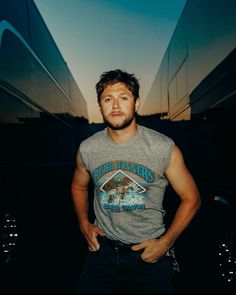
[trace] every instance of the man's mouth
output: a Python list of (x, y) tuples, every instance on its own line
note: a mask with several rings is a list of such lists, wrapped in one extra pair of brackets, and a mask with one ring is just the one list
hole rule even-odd
[(118, 112), (115, 112), (111, 113), (111, 115), (112, 117), (124, 115), (122, 113)]

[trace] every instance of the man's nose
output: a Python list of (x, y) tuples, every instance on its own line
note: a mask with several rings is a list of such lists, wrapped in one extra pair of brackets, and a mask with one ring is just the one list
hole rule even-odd
[(113, 102), (113, 108), (115, 108), (115, 109), (120, 107), (118, 99), (114, 99)]

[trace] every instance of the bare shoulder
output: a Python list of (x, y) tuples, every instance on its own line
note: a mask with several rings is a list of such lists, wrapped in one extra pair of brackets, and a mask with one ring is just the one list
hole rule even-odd
[(185, 163), (183, 155), (179, 147), (175, 144), (174, 144), (171, 155), (169, 164), (165, 173), (168, 179), (172, 181), (175, 180), (180, 181), (181, 176), (183, 180), (186, 176), (190, 177), (190, 173)]
[(182, 153), (179, 147), (175, 144), (174, 143), (172, 150), (170, 162), (170, 164), (174, 165), (177, 164), (181, 165), (179, 164), (185, 165), (184, 162), (184, 158)]
[(181, 199), (188, 198), (196, 200), (199, 200), (199, 193), (194, 179), (188, 168), (185, 164), (183, 155), (181, 151), (178, 146), (174, 145), (171, 156), (170, 162), (166, 172), (166, 176), (170, 183)]
[(80, 154), (78, 153), (77, 152), (76, 161), (76, 166), (74, 172), (72, 184), (72, 187), (79, 187), (81, 186), (86, 187), (88, 184), (90, 180), (90, 175), (86, 169), (81, 158)]

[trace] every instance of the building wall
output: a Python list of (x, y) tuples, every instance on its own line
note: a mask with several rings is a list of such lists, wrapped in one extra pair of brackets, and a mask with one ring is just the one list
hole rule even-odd
[(189, 119), (191, 115), (191, 106), (192, 102), (190, 99), (191, 94), (216, 66), (220, 64), (233, 50), (236, 44), (236, 20), (235, 16), (236, 2), (232, 0), (223, 1), (219, 0), (197, 1), (189, 0), (186, 4), (164, 56), (154, 81), (141, 112), (144, 115), (159, 113), (168, 113), (167, 117), (176, 120)]

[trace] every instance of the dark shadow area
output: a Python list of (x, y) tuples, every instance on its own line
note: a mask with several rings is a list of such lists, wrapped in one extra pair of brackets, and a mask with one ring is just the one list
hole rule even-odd
[[(86, 135), (86, 122), (79, 125), (75, 124), (79, 130), (74, 127), (69, 127), (59, 122), (43, 116), (42, 120), (26, 120), (20, 125), (1, 124), (1, 137), (2, 141), (1, 150), (1, 167), (0, 174), (1, 188), (1, 225), (1, 256), (0, 271), (2, 280), (0, 288), (0, 293), (65, 293), (72, 292), (78, 274), (84, 258), (84, 242), (81, 237), (70, 194), (70, 188), (75, 162), (75, 156), (79, 143)], [(9, 220), (14, 219), (15, 228), (11, 228)], [(18, 236), (13, 239), (15, 232)]]

